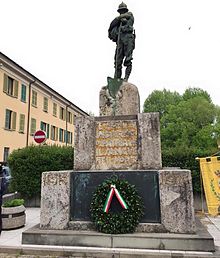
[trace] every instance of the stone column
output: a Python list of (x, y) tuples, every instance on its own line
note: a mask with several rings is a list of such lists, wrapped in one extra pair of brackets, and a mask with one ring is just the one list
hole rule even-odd
[(139, 168), (142, 169), (162, 169), (161, 149), (160, 134), (160, 130), (159, 113), (139, 113), (138, 116), (138, 156)]
[(63, 229), (67, 228), (70, 218), (70, 179), (71, 171), (51, 171), (49, 172), (43, 172), (42, 176), (41, 197), (41, 206), (40, 223), (40, 227), (44, 229)]
[(165, 170), (160, 170), (159, 173), (160, 200), (161, 210), (161, 223), (169, 232), (174, 233), (193, 233), (195, 230), (195, 220), (194, 215), (193, 196), (191, 172), (191, 170), (173, 169), (167, 169)]
[(95, 141), (96, 127), (95, 122), (93, 117), (77, 117), (75, 120), (74, 145), (74, 170), (89, 170), (92, 166), (94, 162), (95, 158)]

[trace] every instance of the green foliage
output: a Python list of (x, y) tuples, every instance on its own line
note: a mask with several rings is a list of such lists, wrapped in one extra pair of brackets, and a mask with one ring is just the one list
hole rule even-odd
[(199, 88), (193, 88), (189, 87), (191, 88), (186, 89), (182, 97), (183, 97), (183, 100), (187, 100), (195, 97), (201, 97), (205, 99), (210, 103), (212, 103), (212, 101), (210, 95), (205, 91)]
[(12, 177), (12, 181), (11, 186), (14, 191), (18, 191), (24, 196), (30, 197), (35, 196), (40, 194), (41, 188), (41, 176), (42, 172), (48, 171), (52, 171), (65, 170), (73, 169), (73, 147), (60, 147), (55, 145), (51, 146), (44, 145), (46, 146), (31, 146), (13, 151), (9, 157), (8, 162), (11, 169)]
[[(143, 215), (143, 209), (144, 209), (142, 201), (137, 192), (135, 186), (131, 185), (125, 180), (120, 180), (116, 177), (114, 178), (105, 180), (102, 184), (98, 186), (93, 196), (90, 209), (92, 221), (94, 222), (97, 230), (104, 233), (113, 234), (131, 233), (135, 231), (135, 229)], [(121, 212), (117, 213), (111, 211), (111, 207), (108, 213), (105, 213), (103, 210), (107, 196), (111, 188), (111, 184), (116, 185), (117, 190), (118, 190), (128, 206), (128, 209), (125, 209)]]
[(163, 89), (163, 91), (156, 90), (151, 93), (145, 101), (144, 106), (144, 112), (158, 112), (160, 113), (160, 117), (167, 113), (170, 105), (176, 105), (180, 102), (182, 98), (179, 93), (170, 91), (165, 89)]
[(24, 205), (24, 199), (14, 199), (4, 202), (3, 207), (14, 207)]
[(192, 171), (192, 175), (194, 191), (200, 191), (200, 173), (199, 162), (194, 159), (197, 157), (205, 157), (217, 152), (217, 141), (220, 137), (220, 111), (219, 107), (213, 104), (209, 94), (205, 91), (199, 88), (188, 88), (183, 94), (182, 96), (177, 94), (178, 93), (164, 90), (162, 91), (155, 91), (149, 95), (144, 104), (144, 112), (160, 112), (161, 136), (163, 166), (179, 167), (189, 169)]

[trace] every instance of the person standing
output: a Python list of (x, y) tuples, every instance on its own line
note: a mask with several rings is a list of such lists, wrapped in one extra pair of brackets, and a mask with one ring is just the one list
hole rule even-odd
[(128, 81), (132, 68), (132, 64), (133, 56), (132, 58), (133, 51), (135, 47), (135, 35), (133, 26), (134, 22), (134, 18), (132, 13), (130, 12), (129, 11), (126, 4), (122, 2), (119, 6), (117, 11), (121, 14), (112, 21), (108, 30), (108, 36), (112, 41), (116, 42), (115, 60), (114, 64), (115, 68), (115, 73), (114, 78), (116, 78), (120, 79), (122, 75), (122, 64), (126, 67), (124, 81)]
[(6, 181), (4, 177), (2, 165), (0, 165), (0, 234), (1, 236), (2, 226), (2, 201), (3, 195), (6, 189)]

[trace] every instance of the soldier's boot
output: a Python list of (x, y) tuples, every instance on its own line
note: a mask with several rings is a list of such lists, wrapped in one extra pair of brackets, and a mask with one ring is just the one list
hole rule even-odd
[(132, 65), (128, 65), (130, 66), (127, 66), (125, 72), (125, 76), (124, 81), (126, 81), (127, 82), (132, 70)]
[(116, 78), (120, 79), (122, 74), (122, 69), (116, 69), (115, 72), (114, 78)]

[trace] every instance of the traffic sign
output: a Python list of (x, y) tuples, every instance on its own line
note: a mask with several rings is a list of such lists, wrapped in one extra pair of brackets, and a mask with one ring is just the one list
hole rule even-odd
[(39, 130), (35, 132), (34, 137), (35, 142), (39, 144), (45, 142), (47, 138), (46, 135), (46, 134), (43, 130)]

